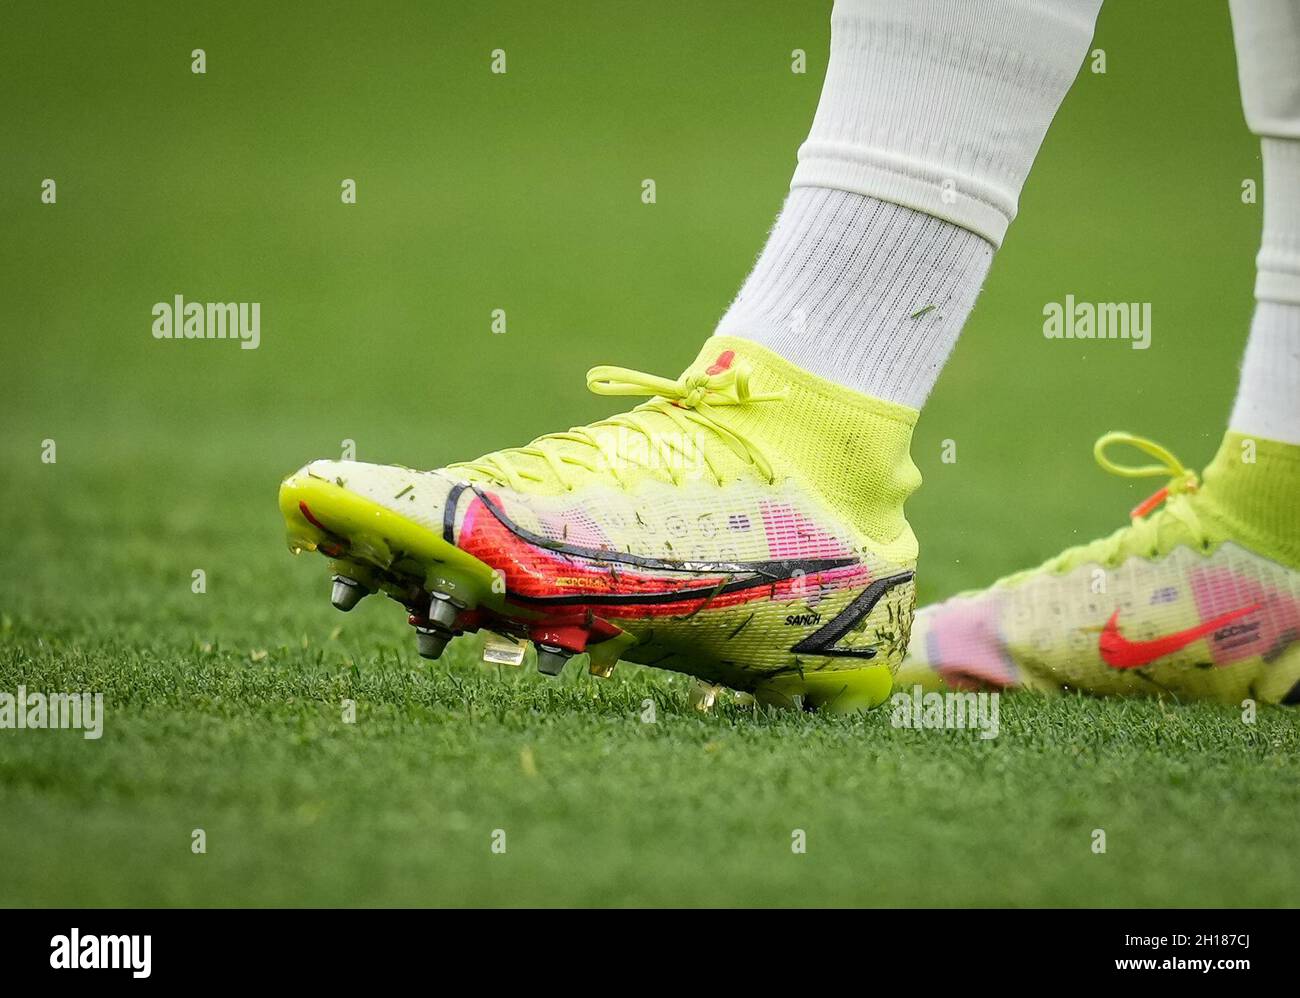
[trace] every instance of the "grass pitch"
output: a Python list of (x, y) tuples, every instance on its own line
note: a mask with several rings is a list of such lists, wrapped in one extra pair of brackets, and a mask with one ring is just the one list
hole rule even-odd
[[(0, 689), (102, 691), (105, 733), (0, 731), (0, 904), (895, 904), (1276, 905), (1293, 903), (1300, 885), (1292, 838), (1300, 793), (1300, 716), (1267, 708), (1248, 726), (1234, 707), (1006, 696), (998, 736), (892, 729), (885, 711), (855, 719), (690, 710), (683, 678), (622, 665), (611, 682), (481, 666), (468, 639), (432, 667), (416, 657), (399, 607), (370, 599), (346, 617), (328, 607), (324, 559), (287, 556), (274, 501), (279, 476), (352, 440), (361, 459), (432, 467), (613, 411), (581, 392), (582, 372), (602, 361), (676, 374), (727, 303), (775, 214), (825, 69), (826, 10), (776, 3), (662, 4), (654, 16), (590, 3), (544, 14), (523, 3), (480, 4), (445, 19), (417, 4), (393, 22), (241, 5), (136, 5), (126, 12), (47, 4), (21, 6), (0, 43), (0, 70), (12, 113), (0, 120), (6, 263), (0, 270), (0, 354), (7, 377), (0, 442)], [(1137, 494), (1091, 467), (1091, 439), (1112, 427), (1148, 433), (1201, 464), (1221, 434), (1247, 326), (1260, 206), (1241, 201), (1242, 179), (1259, 177), (1258, 152), (1239, 116), (1226, 11), (1159, 3), (1108, 8), (1097, 34), (1108, 72), (1082, 74), (1047, 142), (976, 314), (920, 423), (915, 455), (928, 481), (909, 509), (922, 543), (922, 599), (981, 584), (1118, 525)], [(1153, 347), (1044, 340), (1041, 308), (1066, 296), (1153, 303)], [(262, 302), (261, 347), (152, 340), (150, 307), (172, 299)], [(40, 179), (58, 179), (58, 204), (39, 204)], [(358, 204), (339, 204), (340, 179), (357, 179)], [(508, 74), (487, 72), (494, 47), (508, 50)], [(208, 49), (207, 75), (189, 73), (193, 47)], [(791, 49), (808, 50), (808, 74), (790, 73)], [(490, 333), (492, 309), (507, 310), (508, 332)], [(657, 204), (640, 202), (645, 177), (656, 179)]]

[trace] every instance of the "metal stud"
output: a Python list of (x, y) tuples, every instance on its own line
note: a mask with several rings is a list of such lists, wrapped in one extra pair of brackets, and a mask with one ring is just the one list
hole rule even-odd
[(342, 575), (334, 575), (332, 581), (331, 604), (337, 609), (344, 612), (351, 611), (369, 591), (363, 584), (352, 578)]
[(448, 630), (453, 628), (459, 612), (459, 607), (450, 597), (443, 593), (432, 592), (428, 612), (428, 618), (430, 622)]
[(436, 659), (440, 657), (451, 637), (450, 633), (440, 628), (433, 628), (417, 626), (415, 629), (416, 633), (418, 654), (422, 657), (428, 659)]
[(552, 645), (540, 644), (536, 647), (537, 655), (537, 667), (539, 672), (552, 677), (560, 675), (573, 652)]

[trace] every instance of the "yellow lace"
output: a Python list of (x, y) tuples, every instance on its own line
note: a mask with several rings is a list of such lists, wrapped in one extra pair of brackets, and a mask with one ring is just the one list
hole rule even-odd
[[(473, 461), (450, 465), (450, 469), (475, 473), (519, 491), (528, 482), (544, 482), (548, 471), (565, 489), (574, 489), (569, 473), (574, 467), (593, 473), (608, 470), (624, 489), (629, 485), (628, 471), (647, 469), (665, 472), (676, 485), (686, 477), (680, 462), (669, 460), (664, 467), (631, 460), (609, 462), (598, 429), (621, 429), (644, 436), (655, 453), (676, 452), (687, 459), (685, 440), (698, 427), (715, 436), (771, 483), (774, 469), (753, 441), (719, 421), (718, 408), (781, 400), (786, 393), (755, 394), (750, 388), (751, 368), (742, 360), (732, 366), (716, 373), (689, 372), (674, 380), (624, 368), (608, 366), (593, 367), (587, 374), (587, 388), (595, 394), (613, 396), (652, 396), (651, 400), (630, 411), (584, 426), (542, 436), (525, 446), (496, 452)], [(724, 480), (707, 447), (697, 447), (698, 455), (719, 484)], [(662, 434), (665, 417), (678, 432)]]
[[(1115, 567), (1130, 555), (1155, 557), (1162, 553), (1175, 533), (1205, 549), (1209, 544), (1207, 533), (1189, 497), (1199, 489), (1199, 480), (1195, 472), (1185, 467), (1169, 450), (1146, 438), (1123, 432), (1109, 432), (1098, 439), (1094, 447), (1094, 458), (1103, 469), (1118, 476), (1132, 478), (1169, 476), (1169, 483), (1131, 511), (1130, 524), (1099, 540), (1066, 550), (1042, 566), (1050, 571), (1063, 572), (1084, 563), (1098, 563)], [(1107, 448), (1117, 444), (1130, 446), (1156, 459), (1158, 463), (1136, 466), (1118, 464), (1107, 455)]]

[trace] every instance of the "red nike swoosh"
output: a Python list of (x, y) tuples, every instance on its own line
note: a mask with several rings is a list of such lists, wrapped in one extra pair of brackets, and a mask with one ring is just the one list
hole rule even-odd
[(1210, 634), (1229, 623), (1260, 609), (1263, 604), (1254, 604), (1219, 616), (1194, 627), (1148, 641), (1130, 641), (1120, 633), (1118, 628), (1119, 608), (1112, 614), (1102, 631), (1099, 640), (1099, 651), (1104, 662), (1113, 668), (1122, 669), (1140, 668), (1161, 657), (1179, 650), (1196, 640)]

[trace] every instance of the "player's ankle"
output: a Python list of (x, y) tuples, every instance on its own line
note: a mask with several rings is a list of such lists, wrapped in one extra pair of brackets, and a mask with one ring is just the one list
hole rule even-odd
[(714, 336), (706, 344), (696, 365), (706, 365), (729, 352), (752, 367), (751, 379), (756, 392), (787, 391), (787, 397), (777, 405), (751, 405), (733, 416), (737, 429), (761, 437), (832, 508), (882, 543), (896, 541), (915, 544), (904, 516), (903, 503), (920, 486), (921, 476), (910, 456), (911, 435), (919, 412), (915, 409), (857, 392), (806, 370), (764, 346), (739, 337)]
[(1230, 533), (1252, 548), (1291, 567), (1300, 567), (1300, 467), (1300, 446), (1248, 435), (1231, 430), (1226, 433), (1215, 457), (1204, 473), (1203, 492), (1216, 516), (1225, 521)]

